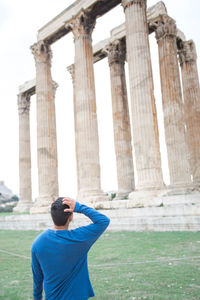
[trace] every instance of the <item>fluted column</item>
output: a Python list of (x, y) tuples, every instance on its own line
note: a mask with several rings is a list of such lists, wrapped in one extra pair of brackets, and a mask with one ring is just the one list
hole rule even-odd
[(104, 200), (105, 198), (101, 189), (99, 153), (99, 147), (98, 130), (96, 108), (96, 101), (94, 80), (93, 59), (92, 39), (91, 37), (93, 29), (95, 25), (95, 21), (86, 11), (81, 11), (81, 13), (74, 18), (71, 23), (65, 25), (71, 27), (74, 36), (75, 50), (75, 81), (76, 93), (75, 97), (76, 99), (75, 103), (76, 123), (76, 143), (78, 160), (77, 158), (79, 174), (79, 190), (78, 199), (91, 202), (95, 202), (100, 200)]
[(26, 94), (19, 94), (18, 99), (18, 104), (19, 126), (19, 194), (20, 198), (18, 204), (13, 210), (19, 212), (28, 212), (33, 204), (32, 201), (32, 191), (31, 168), (31, 160), (30, 137), (30, 122), (29, 118), (30, 102), (30, 95), (25, 93)]
[(159, 53), (159, 59), (161, 83), (162, 98), (164, 118), (165, 134), (168, 158), (170, 181), (170, 185), (173, 187), (186, 187), (191, 184), (191, 178), (189, 170), (189, 166), (187, 156), (188, 155), (185, 138), (184, 118), (183, 109), (183, 105), (179, 72), (177, 56), (176, 35), (177, 31), (175, 21), (166, 15), (160, 17), (157, 23), (156, 35)]
[(57, 158), (57, 147), (56, 130), (55, 107), (54, 99), (56, 86), (51, 77), (51, 58), (52, 56), (50, 46), (41, 41), (31, 47), (35, 58), (36, 66), (36, 86), (37, 108), (37, 144), (38, 166), (39, 196), (34, 206), (31, 210), (32, 213), (48, 212), (48, 210), (51, 204), (58, 196), (58, 181)]
[(110, 68), (111, 91), (112, 95), (112, 104), (113, 120), (114, 136), (115, 152), (117, 169), (118, 191), (118, 197), (122, 197), (134, 190), (134, 172), (132, 154), (131, 136), (130, 123), (128, 103), (127, 94), (125, 72), (124, 66), (125, 62), (125, 43), (121, 41), (117, 41), (109, 45), (106, 49), (108, 56), (108, 60)]
[(78, 139), (79, 137), (77, 133), (77, 122), (76, 105), (76, 96), (75, 79), (75, 68), (74, 63), (67, 68), (70, 74), (72, 79), (73, 89), (73, 99), (74, 117), (74, 121), (75, 139), (75, 143), (76, 159), (76, 163), (77, 181), (77, 193), (79, 196), (80, 192), (80, 183), (79, 174), (79, 170), (78, 168), (80, 164), (78, 162), (79, 157), (78, 154), (78, 146), (77, 148), (78, 143)]
[(138, 181), (136, 185), (136, 190), (150, 190), (163, 188), (163, 180), (161, 167), (161, 163), (157, 117), (154, 94), (154, 90), (152, 74), (152, 69), (149, 44), (149, 34), (146, 16), (146, 0), (121, 0), (125, 11), (126, 27), (126, 38), (127, 58), (129, 69), (130, 91), (132, 114), (132, 121), (133, 139), (136, 161), (136, 166)]
[(194, 41), (190, 40), (181, 43), (181, 48), (179, 52), (179, 56), (181, 69), (183, 90), (184, 100), (184, 111), (186, 126), (186, 139), (189, 153), (189, 157), (190, 169), (192, 176), (194, 185), (198, 188), (200, 188), (200, 92), (198, 72), (197, 65), (197, 56)]

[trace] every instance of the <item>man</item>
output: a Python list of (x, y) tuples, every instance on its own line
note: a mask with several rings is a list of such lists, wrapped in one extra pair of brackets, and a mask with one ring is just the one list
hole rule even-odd
[[(58, 198), (51, 206), (51, 214), (54, 224), (54, 229), (49, 229), (39, 235), (33, 243), (31, 252), (32, 256), (33, 288), (33, 294), (34, 300), (42, 300), (43, 282), (44, 281), (45, 300), (85, 300), (94, 296), (94, 293), (90, 282), (87, 263), (87, 255), (90, 248), (105, 230), (109, 224), (109, 220), (106, 216), (95, 210), (77, 202), (70, 198)], [(73, 212), (81, 213), (90, 218), (93, 223), (87, 226), (83, 226), (73, 230), (68, 229), (69, 225), (73, 217)]]

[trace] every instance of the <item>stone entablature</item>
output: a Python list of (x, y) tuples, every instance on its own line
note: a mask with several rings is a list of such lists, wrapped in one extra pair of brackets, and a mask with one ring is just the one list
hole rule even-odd
[(106, 0), (102, 1), (94, 0), (88, 0), (86, 1), (82, 0), (78, 0), (80, 1), (76, 1), (71, 5), (52, 20), (49, 22), (38, 31), (38, 36), (37, 40), (39, 41), (44, 40), (51, 44), (66, 34), (71, 31), (71, 29), (69, 25), (67, 28), (66, 23), (70, 24), (69, 23), (74, 19), (74, 16), (77, 16), (80, 12), (81, 11), (86, 11), (96, 18), (101, 16), (119, 4), (120, 4), (121, 0)]
[[(93, 45), (93, 55), (94, 63), (95, 63), (104, 58), (107, 56), (107, 51), (106, 53), (105, 49), (110, 43), (114, 43), (116, 41), (123, 40), (125, 41), (126, 34), (126, 30), (125, 23), (122, 24), (114, 28), (110, 31), (110, 37), (97, 43), (97, 44)], [(167, 14), (167, 10), (165, 4), (161, 1), (147, 9), (147, 21), (149, 25), (149, 31), (150, 33), (154, 31), (155, 29), (155, 25), (153, 24), (157, 18), (161, 15), (165, 15)], [(35, 79), (26, 82), (22, 85), (19, 88), (19, 93), (22, 93), (27, 92), (31, 94), (35, 94)], [(177, 28), (176, 36), (177, 38), (177, 42), (180, 41), (184, 42), (186, 39), (183, 33)], [(69, 25), (68, 25), (64, 27), (69, 27), (72, 22), (69, 22)], [(46, 27), (45, 26), (38, 31), (42, 30)], [(47, 23), (50, 24), (51, 22)], [(39, 43), (42, 44), (43, 42)]]
[(37, 80), (33, 79), (29, 81), (27, 81), (22, 85), (19, 86), (19, 94), (21, 94), (28, 93), (30, 96), (35, 94), (35, 91), (36, 81)]

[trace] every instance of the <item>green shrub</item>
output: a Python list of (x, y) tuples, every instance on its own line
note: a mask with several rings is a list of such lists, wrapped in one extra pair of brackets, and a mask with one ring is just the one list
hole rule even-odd
[(0, 213), (5, 212), (12, 212), (14, 207), (14, 205), (6, 205), (8, 206), (0, 207)]

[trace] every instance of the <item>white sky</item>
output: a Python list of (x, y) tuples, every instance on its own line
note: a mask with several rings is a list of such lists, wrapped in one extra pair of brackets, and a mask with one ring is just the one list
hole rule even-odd
[[(34, 60), (29, 47), (36, 42), (38, 29), (44, 25), (75, 1), (53, 0), (36, 0), (32, 1), (22, 0), (15, 1), (11, 0), (0, 0), (0, 37), (1, 41), (0, 52), (0, 133), (1, 140), (0, 155), (0, 180), (4, 180), (7, 186), (12, 189), (14, 193), (18, 193), (18, 121), (17, 102), (18, 86), (35, 77), (35, 67)], [(66, 67), (74, 62), (74, 55), (73, 40), (71, 32), (52, 46), (53, 54), (52, 77), (59, 85), (56, 95), (56, 105), (59, 175), (60, 195), (68, 195), (74, 197), (76, 193), (76, 173), (75, 160), (72, 83)], [(102, 187), (105, 191), (117, 189), (116, 172), (112, 123), (112, 114), (110, 88), (110, 77), (107, 59), (95, 64), (95, 72), (98, 120), (99, 129)], [(178, 28), (185, 33), (187, 39), (193, 39), (196, 45), (198, 55), (200, 48), (200, 20), (199, 16), (200, 6), (200, 0), (164, 0), (168, 14), (176, 20)], [(157, 46), (153, 34), (150, 38), (156, 99), (158, 107), (158, 114), (160, 130), (162, 162), (164, 167), (164, 179), (168, 183), (168, 174), (166, 164), (166, 155), (163, 140), (160, 87)], [(120, 5), (98, 20), (93, 35), (94, 44), (108, 37), (110, 30), (124, 22), (124, 13)], [(37, 197), (36, 133), (35, 95), (31, 99), (31, 134), (32, 152), (33, 198)], [(157, 0), (147, 0), (148, 7), (155, 4)], [(198, 58), (198, 66), (200, 65)]]

